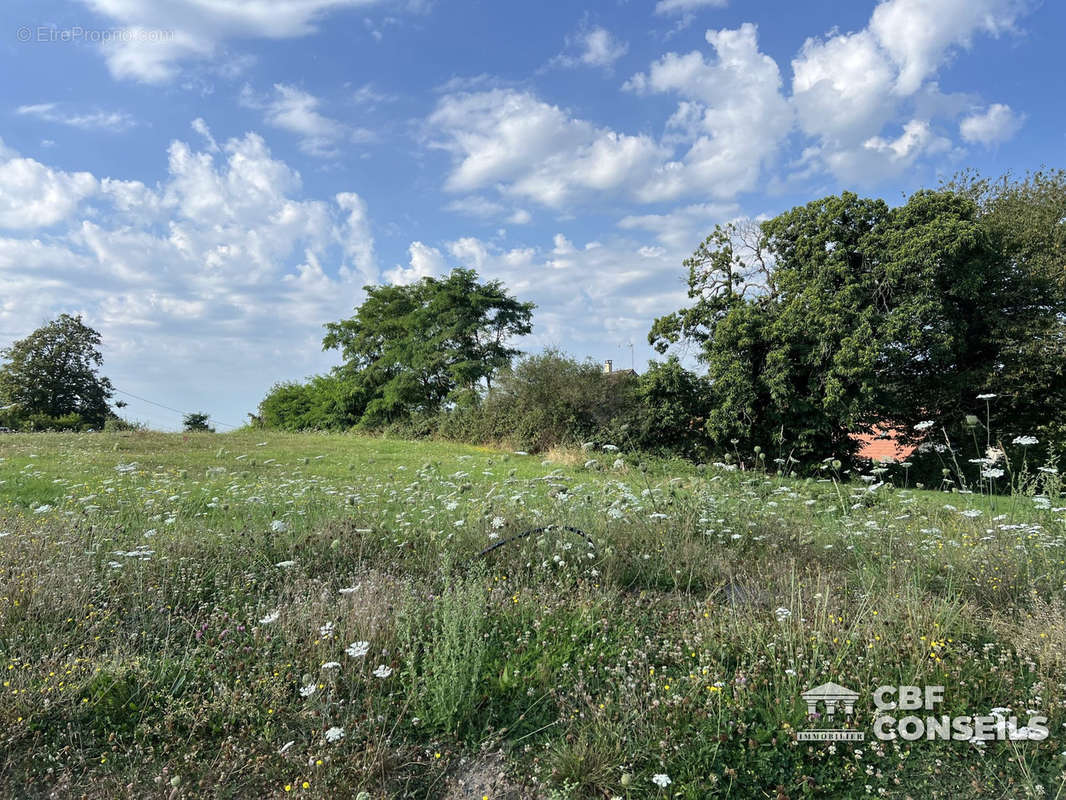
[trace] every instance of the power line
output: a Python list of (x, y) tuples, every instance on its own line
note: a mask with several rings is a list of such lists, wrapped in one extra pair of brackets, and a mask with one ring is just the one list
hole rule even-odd
[[(184, 416), (193, 413), (180, 410), (139, 396), (121, 389), (116, 388), (113, 390), (138, 400)], [(242, 426), (219, 421), (210, 417), (215, 424), (236, 429)]]

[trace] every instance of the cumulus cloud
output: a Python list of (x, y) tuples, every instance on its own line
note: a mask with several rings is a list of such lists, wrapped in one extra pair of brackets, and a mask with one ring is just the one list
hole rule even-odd
[(362, 128), (353, 128), (326, 116), (319, 111), (321, 101), (313, 95), (292, 85), (278, 83), (274, 85), (272, 95), (260, 98), (248, 85), (241, 91), (241, 103), (247, 107), (263, 111), (266, 122), (274, 127), (293, 133), (300, 138), (300, 147), (303, 152), (316, 157), (336, 157), (339, 153), (339, 147), (343, 142), (364, 143), (374, 140), (373, 132)]
[(51, 168), (31, 158), (20, 157), (0, 142), (0, 229), (24, 229), (45, 228), (56, 224), (70, 217), (84, 200), (99, 192), (100, 184), (94, 176), (86, 172), (67, 172)]
[[(521, 300), (537, 303), (532, 336), (517, 343), (526, 352), (547, 346), (563, 346), (577, 357), (624, 358), (628, 365), (628, 342), (637, 343), (637, 368), (642, 352), (649, 353), (644, 343), (652, 318), (678, 308), (686, 299), (686, 288), (679, 260), (690, 253), (693, 242), (685, 242), (681, 249), (648, 243), (643, 236), (609, 234), (595, 241), (558, 232), (545, 240), (511, 246), (471, 236), (443, 242), (434, 247), (415, 242), (421, 248), (429, 248), (434, 258), (444, 252), (450, 264), (475, 268), (483, 278), (501, 280), (511, 293)], [(412, 267), (416, 250), (412, 244)]]
[(764, 166), (772, 160), (791, 125), (791, 108), (781, 93), (781, 78), (775, 61), (758, 50), (756, 28), (748, 23), (735, 30), (707, 31), (706, 39), (715, 55), (708, 59), (698, 50), (682, 56), (671, 52), (625, 83), (625, 88), (639, 94), (670, 93), (683, 98), (661, 141), (648, 135), (622, 133), (579, 118), (524, 91), (498, 88), (485, 91), (444, 94), (427, 122), (433, 146), (451, 153), (454, 163), (444, 185), (447, 191), (471, 193), (493, 188), (513, 198), (525, 198), (557, 210), (608, 192), (617, 199), (646, 203), (668, 201), (695, 194), (727, 199), (755, 187)]
[(981, 112), (975, 112), (965, 117), (960, 124), (960, 136), (967, 142), (992, 146), (1010, 140), (1020, 129), (1024, 121), (1024, 115), (1017, 114), (1008, 105), (996, 103)]
[(428, 120), (433, 146), (451, 153), (454, 163), (444, 187), (451, 192), (473, 192), (490, 187), (500, 187), (505, 194), (530, 199), (546, 206), (558, 208), (588, 193), (622, 189), (632, 191), (668, 153), (648, 136), (622, 134), (570, 116), (567, 112), (528, 93), (510, 89), (495, 89), (482, 92), (450, 94), (443, 96)]
[(384, 273), (383, 278), (389, 283), (395, 285), (409, 285), (427, 277), (437, 277), (447, 272), (446, 263), (440, 250), (436, 248), (426, 245), (419, 241), (415, 241), (408, 247), (409, 262), (406, 266), (398, 265)]
[(86, 6), (120, 26), (126, 33), (102, 46), (102, 51), (113, 77), (151, 83), (162, 83), (175, 79), (182, 63), (218, 59), (227, 40), (252, 38), (281, 39), (302, 37), (313, 33), (322, 19), (332, 12), (348, 8), (370, 8), (377, 5), (416, 10), (419, 4), (398, 0), (257, 0), (253, 2), (218, 2), (214, 0), (81, 0)]
[(792, 110), (781, 92), (782, 82), (776, 62), (758, 49), (756, 27), (748, 22), (735, 30), (708, 30), (705, 38), (716, 53), (710, 60), (697, 50), (683, 55), (670, 52), (652, 64), (648, 72), (634, 75), (623, 87), (637, 93), (672, 93), (684, 98), (667, 126), (690, 148), (680, 160), (664, 164), (639, 194), (646, 201), (668, 200), (697, 193), (725, 199), (756, 187), (762, 169), (774, 156), (792, 125)]
[(982, 33), (995, 36), (1012, 29), (1016, 20), (1027, 6), (1019, 0), (885, 0), (875, 8), (868, 27), (899, 68), (895, 89), (901, 94), (910, 94), (917, 90), (925, 79), (933, 73), (955, 49), (969, 47), (975, 34)]
[[(816, 160), (841, 180), (865, 179), (868, 183), (910, 167), (919, 156), (943, 151), (943, 135), (933, 133), (933, 116), (958, 114), (959, 99), (941, 94), (932, 77), (958, 50), (968, 48), (977, 34), (996, 36), (1011, 30), (1026, 6), (1018, 0), (882, 0), (874, 10), (867, 26), (860, 31), (845, 33), (833, 31), (823, 38), (809, 38), (793, 61), (792, 100), (801, 130), (820, 141), (806, 160), (812, 166)], [(885, 126), (907, 113), (922, 116), (911, 121), (898, 139), (886, 140), (882, 134)]]
[(225, 386), (234, 397), (213, 402), (252, 409), (274, 379), (298, 378), (325, 368), (330, 359), (319, 354), (322, 322), (348, 315), (358, 300), (362, 284), (379, 280), (366, 204), (358, 194), (345, 191), (327, 199), (304, 199), (300, 174), (273, 156), (261, 136), (249, 134), (203, 150), (177, 140), (168, 148), (165, 179), (155, 185), (60, 171), (0, 148), (0, 225), (6, 228), (41, 228), (33, 233), (0, 235), (0, 282), (5, 286), (0, 308), (0, 330), (27, 332), (58, 312), (76, 310), (103, 333), (108, 374), (128, 390), (164, 401), (181, 408), (208, 406), (195, 387)]

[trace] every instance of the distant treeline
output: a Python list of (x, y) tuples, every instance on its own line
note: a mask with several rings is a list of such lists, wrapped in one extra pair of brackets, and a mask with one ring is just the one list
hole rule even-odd
[(476, 441), (504, 441), (529, 450), (596, 439), (648, 451), (805, 471), (848, 466), (858, 447), (851, 434), (891, 425), (919, 448), (915, 473), (934, 480), (941, 469), (995, 477), (1002, 464), (1059, 462), (1066, 449), (1066, 177), (1062, 170), (991, 180), (966, 172), (938, 189), (918, 191), (899, 207), (848, 193), (798, 206), (770, 220), (718, 226), (687, 260), (690, 305), (654, 321), (648, 341), (665, 355), (680, 343), (699, 356), (700, 370), (687, 370), (674, 358), (651, 363), (644, 375), (604, 374), (599, 366), (552, 351), (521, 357), (509, 342), (531, 330), (533, 306), (510, 297), (499, 282), (480, 283), (476, 273), (463, 269), (409, 286), (372, 286), (353, 318), (328, 325), (324, 347), (340, 349), (346, 362), (328, 375), (276, 386), (260, 405), (260, 424), (283, 429), (390, 430)]

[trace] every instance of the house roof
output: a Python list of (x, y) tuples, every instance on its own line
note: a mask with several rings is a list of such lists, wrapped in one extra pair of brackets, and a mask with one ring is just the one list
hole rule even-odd
[(916, 446), (912, 444), (905, 444), (902, 440), (903, 433), (896, 428), (874, 426), (869, 434), (851, 434), (851, 438), (860, 445), (857, 453), (857, 457), (875, 462), (897, 462), (905, 460), (916, 450)]

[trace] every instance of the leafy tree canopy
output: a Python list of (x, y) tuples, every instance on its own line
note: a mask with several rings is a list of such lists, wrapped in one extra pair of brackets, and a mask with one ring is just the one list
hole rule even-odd
[[(1024, 370), (1040, 372), (1046, 387), (1061, 370), (1064, 297), (1055, 280), (1062, 277), (1062, 174), (1054, 178), (994, 186), (978, 183), (916, 193), (899, 208), (848, 193), (799, 206), (756, 227), (719, 226), (688, 261), (690, 306), (656, 321), (648, 340), (662, 352), (677, 342), (694, 342), (707, 368), (715, 400), (706, 425), (711, 438), (721, 446), (735, 439), (808, 458), (845, 454), (854, 449), (848, 434), (885, 420), (908, 426), (929, 417), (955, 422), (975, 407), (975, 395), (1008, 387), (1020, 393)], [(1037, 417), (1057, 413), (1038, 398), (1030, 397)]]
[(183, 430), (187, 432), (209, 432), (213, 433), (216, 431), (209, 425), (209, 415), (204, 413), (189, 413), (184, 415), (183, 420)]
[(367, 298), (351, 318), (326, 325), (327, 334), (323, 341), (324, 349), (340, 349), (345, 361), (336, 373), (355, 382), (366, 402), (363, 420), (374, 423), (396, 421), (417, 412), (432, 413), (461, 392), (475, 393), (482, 384), (489, 388), (494, 375), (520, 352), (507, 344), (514, 337), (530, 333), (533, 303), (522, 303), (507, 294), (500, 281), (480, 283), (476, 271), (458, 268), (442, 279), (428, 277), (410, 286), (366, 286)]
[(97, 374), (103, 358), (100, 352), (101, 337), (98, 332), (84, 324), (81, 317), (64, 314), (0, 352), (4, 362), (0, 368), (0, 405), (14, 408), (16, 419), (68, 419), (75, 414), (84, 424), (100, 428), (112, 414), (108, 402), (113, 394), (113, 387), (108, 379)]

